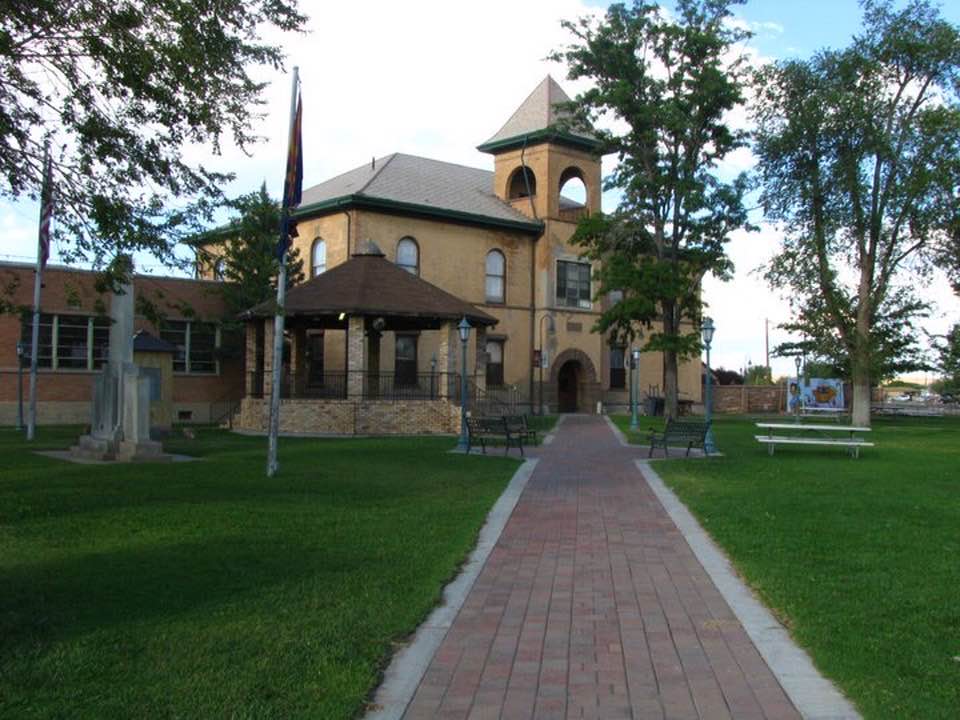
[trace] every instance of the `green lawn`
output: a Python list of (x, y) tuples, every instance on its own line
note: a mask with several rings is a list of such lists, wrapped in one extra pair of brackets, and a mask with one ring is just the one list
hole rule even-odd
[[(361, 710), (392, 648), (424, 618), (472, 546), (486, 514), (519, 464), (514, 458), (449, 455), (452, 439), (281, 440), (281, 476), (271, 480), (264, 478), (265, 441), (214, 430), (199, 431), (196, 440), (177, 439), (167, 449), (203, 457), (191, 463), (114, 466), (78, 465), (34, 455), (11, 429), (0, 429), (0, 718), (352, 718)], [(61, 448), (76, 440), (77, 429), (41, 427), (36, 448)]]
[[(773, 458), (753, 439), (756, 429), (751, 420), (719, 418), (714, 427), (721, 458), (658, 462), (656, 468), (733, 560), (740, 571), (810, 653), (821, 670), (840, 685), (867, 718), (960, 718), (960, 418), (895, 418), (874, 420), (872, 438), (877, 447), (863, 450), (859, 460), (851, 460), (842, 449), (815, 447), (778, 447)], [(622, 428), (630, 419), (616, 418)]]

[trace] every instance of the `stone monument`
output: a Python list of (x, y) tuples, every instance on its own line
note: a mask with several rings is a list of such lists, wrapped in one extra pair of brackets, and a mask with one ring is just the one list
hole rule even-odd
[(133, 461), (170, 459), (162, 451), (161, 444), (150, 439), (150, 393), (149, 380), (133, 362), (134, 324), (134, 293), (131, 262), (129, 278), (112, 298), (110, 309), (111, 324), (109, 338), (108, 362), (94, 379), (90, 434), (82, 436), (71, 451), (79, 459)]

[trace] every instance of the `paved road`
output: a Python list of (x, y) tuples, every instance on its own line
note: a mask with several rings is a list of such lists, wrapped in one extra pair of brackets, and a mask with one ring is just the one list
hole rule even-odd
[(620, 718), (800, 718), (792, 704), (683, 538), (632, 463), (638, 451), (622, 447), (602, 418), (591, 416), (567, 416), (553, 444), (539, 450), (540, 463), (456, 619), (434, 657), (404, 717), (410, 720), (425, 718), (601, 718), (605, 720)]

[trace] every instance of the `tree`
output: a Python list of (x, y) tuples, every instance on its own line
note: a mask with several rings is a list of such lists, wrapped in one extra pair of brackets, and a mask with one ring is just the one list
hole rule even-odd
[(954, 325), (937, 348), (939, 357), (938, 368), (942, 375), (942, 386), (944, 390), (955, 393), (960, 391), (960, 323)]
[(747, 36), (726, 23), (735, 0), (678, 0), (675, 19), (666, 16), (656, 4), (636, 0), (631, 6), (612, 4), (602, 21), (584, 20), (562, 23), (579, 40), (551, 57), (568, 64), (570, 79), (589, 78), (594, 85), (569, 105), (574, 123), (594, 123), (600, 115), (613, 116), (629, 128), (622, 134), (599, 132), (605, 151), (617, 153), (619, 164), (604, 186), (622, 191), (620, 206), (612, 215), (583, 218), (572, 240), (585, 248), (587, 256), (600, 261), (600, 293), (622, 292), (622, 300), (603, 313), (594, 330), (611, 333), (615, 342), (630, 343), (646, 328), (644, 351), (662, 351), (666, 415), (678, 416), (678, 360), (699, 356), (701, 348), (698, 327), (701, 314), (700, 283), (707, 272), (727, 279), (732, 268), (723, 248), (732, 230), (749, 226), (742, 200), (746, 185), (744, 178), (723, 184), (712, 171), (716, 163), (744, 143), (744, 134), (730, 129), (725, 115), (742, 101), (743, 59), (730, 57), (732, 45)]
[(771, 286), (792, 289), (802, 314), (820, 321), (847, 359), (853, 387), (853, 423), (866, 426), (870, 420), (870, 385), (878, 370), (877, 356), (891, 356), (885, 348), (891, 323), (906, 323), (924, 308), (904, 286), (930, 271), (932, 261), (959, 231), (956, 190), (960, 182), (960, 110), (957, 99), (960, 35), (927, 0), (913, 0), (896, 12), (890, 0), (864, 0), (864, 31), (847, 50), (821, 52), (809, 60), (791, 60), (769, 66), (757, 73), (756, 146), (763, 189), (761, 198), (767, 218), (780, 222), (784, 231), (783, 249), (766, 270)]
[(305, 21), (293, 0), (249, 0), (134, 2), (32, 0), (5, 4), (0, 15), (0, 196), (8, 198), (37, 197), (45, 143), (50, 142), (56, 191), (56, 237), (67, 258), (101, 261), (115, 254), (146, 250), (165, 261), (172, 261), (175, 243), (198, 230), (222, 197), (220, 188), (230, 176), (189, 162), (183, 153), (187, 146), (208, 145), (217, 153), (225, 136), (244, 149), (258, 138), (253, 133), (265, 83), (253, 80), (248, 70), (255, 66), (281, 67), (281, 49), (261, 42), (258, 35), (271, 27), (286, 31), (299, 31)]
[[(258, 191), (241, 196), (228, 203), (237, 216), (216, 232), (217, 248), (222, 254), (215, 256), (198, 250), (198, 260), (207, 263), (216, 261), (222, 269), (222, 291), (230, 318), (276, 296), (276, 282), (279, 272), (279, 264), (275, 250), (279, 235), (281, 210), (279, 203), (269, 197), (264, 183)], [(304, 281), (303, 260), (292, 244), (287, 254), (287, 288)]]
[(714, 376), (716, 377), (718, 385), (744, 385), (744, 379), (742, 375), (735, 370), (729, 370), (719, 367), (712, 370)]
[(768, 366), (753, 365), (747, 371), (744, 380), (744, 384), (749, 385), (773, 385), (772, 369)]

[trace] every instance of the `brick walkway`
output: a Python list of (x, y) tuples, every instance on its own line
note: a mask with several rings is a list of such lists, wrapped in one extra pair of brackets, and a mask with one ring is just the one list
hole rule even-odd
[(674, 525), (633, 465), (637, 450), (621, 447), (601, 417), (571, 416), (564, 421), (553, 444), (539, 451), (540, 463), (456, 619), (433, 658), (404, 717), (408, 720), (423, 718), (608, 718), (799, 718), (798, 713)]

